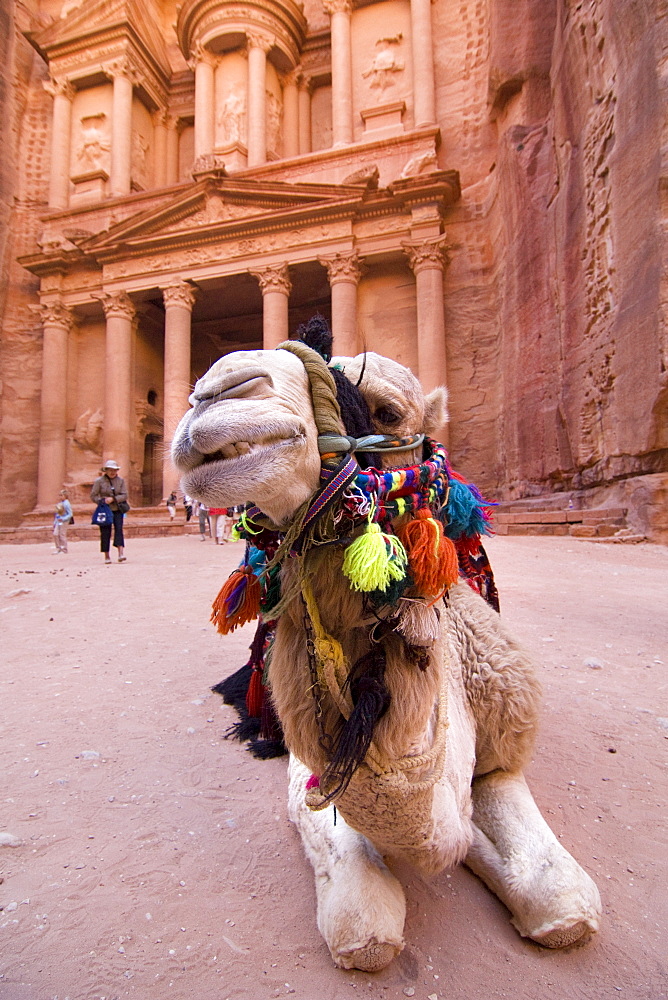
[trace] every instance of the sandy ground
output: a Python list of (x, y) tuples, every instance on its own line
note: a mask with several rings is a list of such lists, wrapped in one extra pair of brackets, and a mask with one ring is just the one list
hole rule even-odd
[(303, 1000), (342, 1000), (356, 996), (426, 1000), (636, 998), (666, 997), (665, 769), (668, 736), (665, 548), (608, 546), (559, 538), (494, 538), (489, 545), (505, 616), (535, 655), (545, 692), (542, 729), (528, 778), (542, 810), (562, 841), (598, 882), (604, 902), (604, 926), (594, 941), (563, 953), (548, 951), (517, 937), (506, 909), (463, 867), (426, 882), (407, 867), (394, 866), (407, 891), (406, 949), (388, 969), (375, 975), (337, 970), (316, 930), (312, 876), (286, 812), (286, 759), (260, 762), (222, 736), (234, 715), (208, 687), (244, 663), (253, 626), (223, 640), (208, 624), (209, 603), (242, 551), (239, 543), (219, 548), (187, 537), (131, 541), (126, 564), (105, 568), (93, 542), (71, 543), (68, 556), (53, 556), (46, 544), (0, 549), (0, 696), (3, 736), (0, 746), (0, 830), (21, 840), (19, 847), (0, 846), (0, 996), (5, 1000), (171, 1000), (261, 1000), (290, 994)]

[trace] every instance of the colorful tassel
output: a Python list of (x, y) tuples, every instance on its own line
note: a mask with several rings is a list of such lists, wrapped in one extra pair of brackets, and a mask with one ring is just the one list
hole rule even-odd
[(256, 618), (259, 614), (260, 594), (260, 582), (249, 565), (234, 570), (221, 589), (212, 606), (211, 622), (215, 624), (219, 633), (224, 635), (233, 631), (238, 627)]
[(411, 576), (418, 592), (424, 597), (439, 595), (457, 581), (459, 573), (457, 553), (453, 542), (444, 535), (442, 523), (434, 519), (429, 508), (424, 507), (417, 511), (413, 519), (399, 529), (399, 534), (407, 553)]
[(397, 536), (385, 534), (377, 523), (369, 523), (364, 532), (346, 548), (342, 569), (344, 574), (349, 578), (352, 588), (359, 591), (386, 590), (392, 580), (399, 580), (405, 577), (407, 560), (404, 548)]
[(262, 714), (262, 710), (264, 698), (264, 688), (262, 680), (262, 675), (263, 671), (262, 667), (255, 667), (252, 672), (248, 689), (246, 695), (246, 708), (250, 716), (260, 718)]
[(470, 537), (483, 534), (490, 535), (490, 512), (477, 488), (472, 484), (467, 484), (455, 478), (450, 478), (448, 484), (448, 500), (443, 515), (445, 522), (445, 533), (447, 537), (457, 540), (463, 535)]

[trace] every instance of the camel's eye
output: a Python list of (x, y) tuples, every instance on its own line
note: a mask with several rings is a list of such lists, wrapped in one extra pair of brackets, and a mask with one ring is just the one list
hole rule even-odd
[(385, 406), (377, 409), (374, 415), (376, 420), (377, 420), (382, 424), (388, 426), (392, 426), (400, 422), (402, 418), (393, 408)]

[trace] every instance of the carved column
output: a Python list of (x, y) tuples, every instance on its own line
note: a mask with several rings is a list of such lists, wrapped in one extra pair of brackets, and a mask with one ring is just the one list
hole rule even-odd
[(447, 376), (443, 279), (444, 269), (449, 261), (447, 237), (443, 235), (423, 241), (403, 244), (416, 280), (418, 345), (418, 375), (425, 391), (429, 391), (439, 385), (447, 386)]
[(338, 254), (331, 258), (319, 258), (320, 263), (327, 267), (329, 281), (331, 290), (333, 353), (337, 355), (356, 356), (358, 349), (357, 307), (357, 288), (363, 272), (363, 266), (356, 254)]
[(312, 149), (311, 108), (311, 78), (302, 75), (298, 85), (299, 113), (299, 151), (300, 155), (310, 153)]
[(192, 57), (188, 64), (195, 73), (195, 119), (194, 154), (195, 160), (200, 156), (211, 154), (214, 148), (215, 128), (215, 75), (216, 57), (198, 43), (192, 52)]
[(411, 16), (413, 79), (413, 93), (415, 126), (430, 125), (436, 123), (434, 65), (432, 31), (431, 8), (432, 0), (410, 0)]
[(154, 186), (159, 189), (165, 187), (167, 183), (167, 114), (162, 108), (154, 113), (152, 117), (154, 133)]
[(351, 30), (352, 0), (324, 0), (323, 6), (331, 17), (332, 108), (333, 147), (352, 143), (353, 137), (352, 49)]
[(259, 166), (266, 162), (266, 57), (273, 44), (267, 36), (256, 34), (248, 34), (248, 110), (247, 131), (248, 167)]
[(289, 277), (289, 270), (287, 264), (281, 264), (267, 267), (261, 271), (249, 271), (259, 281), (263, 297), (263, 348), (268, 350), (274, 348), (280, 343), (289, 339), (289, 326), (288, 315), (289, 295), (292, 287)]
[(165, 308), (164, 388), (163, 481), (163, 496), (167, 496), (178, 484), (179, 477), (171, 461), (171, 445), (175, 430), (181, 418), (188, 408), (191, 378), (191, 317), (195, 296), (193, 288), (185, 281), (178, 281), (162, 289)]
[(132, 151), (132, 113), (133, 83), (129, 67), (122, 62), (110, 68), (113, 78), (111, 159), (110, 178), (110, 188), (112, 196), (121, 196), (129, 194), (131, 189)]
[(284, 146), (283, 153), (285, 158), (297, 156), (300, 152), (299, 135), (299, 98), (298, 83), (299, 69), (295, 69), (284, 76), (283, 83), (283, 140)]
[(179, 180), (179, 126), (178, 119), (171, 115), (166, 115), (166, 175), (165, 182), (168, 187), (177, 184)]
[(72, 323), (72, 315), (69, 309), (60, 303), (41, 306), (40, 310), (43, 329), (43, 340), (40, 437), (39, 446), (37, 502), (39, 506), (52, 505), (57, 501), (59, 490), (63, 488), (66, 477), (66, 413), (67, 391), (68, 338)]
[(96, 296), (102, 303), (106, 319), (104, 428), (104, 458), (114, 458), (121, 467), (121, 475), (126, 478), (130, 475), (131, 406), (132, 388), (132, 344), (133, 328), (136, 312), (133, 302), (125, 292), (113, 292)]
[(52, 80), (44, 84), (45, 88), (53, 97), (53, 107), (49, 193), (49, 207), (55, 209), (67, 208), (69, 200), (72, 103), (75, 91), (71, 84), (66, 80)]

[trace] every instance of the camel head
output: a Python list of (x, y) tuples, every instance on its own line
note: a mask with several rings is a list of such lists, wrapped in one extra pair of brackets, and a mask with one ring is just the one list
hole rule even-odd
[[(367, 433), (403, 438), (431, 432), (446, 421), (446, 390), (440, 387), (425, 397), (417, 378), (404, 366), (370, 351), (353, 358), (335, 357), (327, 369), (324, 359), (315, 358), (331, 383), (332, 399), (338, 388), (341, 410), (335, 400), (324, 429), (320, 410), (316, 418), (312, 401), (319, 395), (301, 357), (282, 347), (275, 350), (238, 351), (221, 358), (196, 384), (190, 399), (191, 408), (181, 420), (172, 442), (172, 459), (182, 475), (183, 490), (209, 506), (223, 507), (252, 501), (278, 526), (288, 523), (292, 514), (318, 489), (321, 465), (320, 452), (328, 449), (318, 442), (321, 433), (359, 437)], [(407, 447), (402, 450), (373, 456), (386, 469), (408, 465), (421, 460), (421, 448)], [(348, 412), (353, 396), (354, 419)], [(344, 454), (347, 449), (344, 442), (338, 449)]]
[[(421, 433), (431, 436), (447, 422), (447, 389), (439, 386), (426, 396), (419, 381), (409, 369), (397, 362), (373, 352), (366, 352), (353, 358), (333, 357), (331, 367), (341, 370), (353, 385), (358, 385), (368, 407), (374, 432), (378, 434), (406, 437)], [(382, 462), (384, 468), (396, 467), (420, 460), (421, 454), (390, 452), (384, 455)]]
[(277, 524), (282, 524), (317, 489), (320, 467), (317, 434), (306, 371), (301, 361), (286, 350), (236, 351), (218, 360), (196, 384), (190, 398), (191, 408), (179, 423), (172, 443), (172, 458), (182, 477), (183, 491), (209, 506), (222, 507), (253, 501)]

